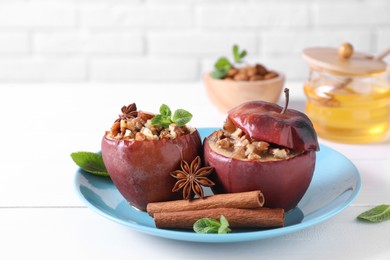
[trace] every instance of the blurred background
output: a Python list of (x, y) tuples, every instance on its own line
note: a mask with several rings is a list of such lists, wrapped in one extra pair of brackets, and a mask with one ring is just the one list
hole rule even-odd
[(337, 46), (346, 41), (351, 42), (356, 50), (376, 54), (390, 45), (390, 0), (315, 0), (278, 1), (232, 0), (39, 0), (0, 0), (0, 83), (75, 82), (79, 83), (100, 82), (200, 82), (203, 73), (211, 70), (216, 59), (223, 55), (231, 55), (231, 46), (235, 43), (248, 51), (247, 62), (259, 62), (272, 69), (283, 71), (287, 77), (287, 82), (303, 82), (308, 76), (308, 67), (301, 57), (301, 52), (305, 47), (322, 46)]

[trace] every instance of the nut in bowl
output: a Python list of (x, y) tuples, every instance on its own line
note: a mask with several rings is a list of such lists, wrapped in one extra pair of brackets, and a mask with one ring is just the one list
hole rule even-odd
[(282, 91), (285, 79), (284, 74), (277, 72), (278, 75), (274, 78), (265, 80), (253, 81), (238, 81), (218, 79), (212, 78), (210, 74), (206, 74), (204, 78), (204, 82), (206, 90), (211, 100), (223, 114), (225, 113), (230, 109), (242, 103), (250, 101), (259, 100), (276, 103), (279, 99)]
[(279, 100), (285, 81), (285, 77), (283, 73), (267, 69), (266, 67), (260, 64), (242, 66), (243, 59), (246, 55), (246, 50), (240, 52), (237, 45), (233, 45), (233, 49), (234, 63), (223, 57), (218, 60), (215, 64), (215, 69), (211, 73), (207, 73), (204, 77), (204, 82), (207, 93), (211, 100), (217, 107), (220, 112), (225, 113), (230, 109), (248, 101), (260, 100), (275, 103)]

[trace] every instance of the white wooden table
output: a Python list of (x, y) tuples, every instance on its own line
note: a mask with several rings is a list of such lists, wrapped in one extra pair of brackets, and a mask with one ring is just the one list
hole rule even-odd
[(377, 224), (364, 223), (355, 219), (358, 214), (379, 204), (390, 204), (390, 142), (366, 145), (351, 145), (334, 143), (320, 139), (320, 142), (329, 146), (347, 156), (359, 169), (362, 179), (362, 189), (356, 200), (344, 211), (327, 221), (303, 230), (276, 238), (239, 243), (215, 244), (183, 242), (160, 238), (140, 233), (106, 219), (86, 207), (77, 196), (73, 187), (74, 176), (77, 168), (69, 156), (71, 152), (82, 150), (98, 152), (102, 135), (119, 113), (122, 105), (134, 102), (143, 110), (157, 112), (161, 103), (169, 104), (173, 109), (182, 108), (190, 110), (194, 115), (191, 125), (199, 127), (221, 126), (225, 117), (214, 108), (206, 96), (202, 84), (108, 84), (47, 84), (19, 85), (3, 84), (0, 88), (1, 141), (0, 150), (0, 259), (280, 259), (390, 259), (390, 221)]

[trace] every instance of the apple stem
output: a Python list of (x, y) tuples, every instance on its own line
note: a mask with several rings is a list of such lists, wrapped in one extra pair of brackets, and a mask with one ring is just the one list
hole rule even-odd
[(282, 109), (281, 114), (284, 114), (287, 109), (289, 102), (289, 89), (287, 88), (284, 89), (285, 97), (285, 104), (283, 110)]

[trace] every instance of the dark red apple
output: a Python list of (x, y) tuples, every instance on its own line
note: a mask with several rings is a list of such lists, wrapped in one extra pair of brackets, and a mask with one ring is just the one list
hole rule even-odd
[(319, 150), (319, 147), (316, 133), (310, 120), (305, 114), (299, 111), (291, 109), (286, 109), (284, 113), (281, 113), (283, 109), (282, 107), (274, 103), (270, 103), (262, 101), (251, 101), (243, 104), (232, 109), (228, 112), (228, 117), (233, 123), (247, 134), (253, 139), (260, 140), (275, 144), (292, 149), (304, 151)]
[(198, 131), (195, 132), (171, 139), (135, 141), (121, 140), (114, 140), (104, 136), (102, 142), (102, 155), (105, 165), (112, 180), (119, 191), (130, 204), (141, 210), (146, 210), (147, 203), (180, 199), (183, 194), (171, 191), (176, 181), (169, 174), (175, 170), (180, 169), (180, 164), (181, 160), (191, 161), (202, 152), (201, 140)]
[[(272, 103), (261, 101), (251, 101), (232, 109), (228, 113), (228, 120), (243, 131), (252, 140), (264, 141), (282, 148), (286, 147), (295, 151), (295, 155), (285, 159), (265, 160), (251, 160), (235, 158), (217, 149), (214, 141), (215, 135), (211, 135), (204, 140), (204, 160), (206, 165), (214, 167), (215, 171), (214, 178), (216, 184), (212, 191), (216, 193), (231, 193), (255, 190), (261, 190), (265, 197), (265, 207), (276, 208), (283, 208), (287, 211), (293, 209), (301, 199), (309, 186), (315, 169), (316, 153), (319, 149), (316, 133), (310, 120), (306, 115), (298, 111), (287, 108), (287, 100), (285, 108)], [(286, 95), (288, 100), (288, 92)]]

